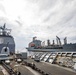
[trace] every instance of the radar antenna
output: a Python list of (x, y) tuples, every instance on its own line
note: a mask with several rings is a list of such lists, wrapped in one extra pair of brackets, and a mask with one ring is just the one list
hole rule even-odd
[(6, 23), (4, 23), (4, 25), (0, 27), (0, 35), (9, 35), (11, 33), (11, 29), (7, 29), (6, 27)]

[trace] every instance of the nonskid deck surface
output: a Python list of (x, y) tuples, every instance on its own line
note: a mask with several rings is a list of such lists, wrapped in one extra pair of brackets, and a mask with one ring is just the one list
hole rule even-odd
[[(21, 65), (21, 63), (19, 64), (13, 61), (12, 63), (11, 61), (11, 67), (15, 69), (17, 69), (18, 72), (21, 72), (21, 75), (41, 75), (41, 74), (35, 71), (29, 67), (25, 65)], [(17, 67), (17, 65), (18, 65), (18, 66)]]
[[(16, 62), (18, 61), (12, 60), (11, 59), (10, 65), (14, 71), (22, 72), (21, 73), (21, 75), (45, 75), (39, 72), (43, 72), (47, 75), (47, 74), (50, 75), (76, 75), (76, 72), (70, 69), (60, 66), (59, 66), (56, 64), (51, 64), (50, 62), (46, 62), (42, 61), (38, 62), (34, 61), (34, 59), (31, 59), (30, 57), (28, 58), (24, 60), (22, 60), (24, 61), (20, 63)], [(27, 65), (25, 64), (27, 63), (23, 64), (21, 63), (26, 62), (28, 63), (32, 63), (30, 64), (34, 63), (36, 67), (34, 67), (38, 69), (41, 71), (39, 71), (35, 69), (31, 69), (33, 68)], [(42, 55), (40, 52), (40, 57)], [(48, 55), (48, 54), (49, 53), (45, 54)], [(55, 55), (54, 53), (53, 56)], [(64, 55), (65, 55), (65, 54), (64, 53)], [(1, 73), (1, 72), (0, 71), (0, 73)]]
[[(11, 61), (10, 64), (7, 64), (4, 62), (8, 67), (2, 66), (5, 64), (0, 64), (1, 66), (2, 71), (1, 69), (0, 74), (1, 75), (16, 75), (19, 71), (21, 74), (22, 75), (42, 75), (28, 66), (20, 64), (23, 62), (19, 63), (15, 62), (16, 61)], [(10, 69), (11, 67), (12, 71), (10, 73)], [(12, 73), (13, 70), (14, 73)], [(2, 67), (3, 67), (3, 68), (2, 69)], [(9, 69), (8, 70), (8, 68), (9, 68)]]
[(4, 75), (2, 71), (0, 71), (0, 75)]
[(5, 68), (1, 65), (0, 66), (0, 75), (9, 75)]
[(42, 62), (37, 62), (32, 59), (27, 59), (29, 60), (24, 60), (30, 63), (34, 62), (33, 63), (37, 66), (36, 67), (45, 72), (49, 74), (50, 75), (76, 75), (76, 72), (69, 69), (62, 68), (61, 66), (57, 66), (56, 64), (56, 66), (53, 64), (49, 64)]

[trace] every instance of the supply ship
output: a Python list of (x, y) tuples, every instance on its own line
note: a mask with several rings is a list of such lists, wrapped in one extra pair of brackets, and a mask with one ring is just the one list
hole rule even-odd
[(4, 26), (0, 26), (0, 54), (2, 54), (13, 53), (11, 54), (15, 53), (15, 44), (13, 36), (10, 35), (11, 31), (11, 29), (7, 29), (5, 23)]
[(57, 41), (56, 45), (54, 39), (52, 43), (50, 43), (50, 40), (47, 40), (47, 45), (45, 45), (45, 42), (40, 41), (42, 40), (37, 40), (36, 37), (33, 37), (33, 41), (29, 43), (29, 47), (25, 49), (28, 49), (28, 51), (38, 52), (36, 51), (41, 52), (76, 52), (76, 43), (71, 44), (73, 43), (67, 43), (67, 37), (64, 38), (64, 44), (62, 44), (60, 39), (57, 35), (56, 38)]
[[(46, 69), (45, 70), (45, 72), (49, 73), (49, 75), (61, 75), (65, 73), (66, 72), (63, 72), (65, 70), (62, 70), (62, 73), (61, 70), (60, 66), (61, 67), (63, 67), (65, 69), (65, 67), (68, 69), (76, 70), (76, 43), (67, 43), (67, 37), (64, 38), (64, 43), (63, 45), (59, 37), (57, 35), (56, 38), (56, 44), (54, 40), (53, 41), (51, 44), (50, 40), (47, 40), (47, 45), (45, 45), (45, 42), (40, 41), (42, 40), (37, 40), (36, 37), (33, 37), (32, 43), (31, 41), (26, 49), (28, 50), (28, 51), (31, 58), (36, 62), (40, 62), (40, 68), (38, 64), (38, 67), (42, 70)], [(54, 67), (55, 65), (58, 66), (56, 70), (56, 67)], [(67, 70), (67, 73), (69, 73), (69, 75), (71, 75), (71, 72), (70, 74)], [(58, 70), (58, 69), (60, 68), (60, 70), (59, 71), (55, 71)], [(46, 67), (46, 64), (50, 64), (48, 65)], [(74, 72), (73, 70), (72, 75), (74, 75), (73, 71)], [(43, 68), (41, 68), (42, 66), (43, 63)], [(51, 66), (52, 68), (53, 69), (50, 68)], [(75, 73), (76, 75), (76, 72)]]
[[(40, 40), (37, 40), (36, 37), (33, 37), (33, 41), (29, 43), (29, 47), (27, 48), (29, 52), (31, 51), (35, 53), (33, 55), (36, 57), (33, 59), (32, 60), (30, 56), (27, 57), (27, 53), (26, 52), (24, 53), (25, 52), (19, 53), (15, 53), (15, 49), (15, 44), (13, 36), (10, 35), (11, 29), (7, 29), (4, 23), (4, 26), (0, 27), (0, 75), (6, 75), (4, 74), (9, 75), (76, 75), (76, 72), (72, 70), (72, 69), (76, 70), (76, 51), (75, 53), (76, 49), (75, 51), (76, 47), (76, 44), (67, 44), (67, 38), (64, 39), (64, 44), (62, 45), (60, 40), (58, 36), (56, 36), (57, 40), (57, 44), (55, 44), (54, 39), (52, 44), (51, 45), (50, 40), (47, 40), (47, 45), (43, 44), (45, 43)], [(64, 51), (70, 51), (66, 53), (67, 52), (63, 53)], [(67, 69), (64, 67), (61, 66), (66, 66), (67, 68)], [(7, 53), (10, 53), (9, 56)], [(12, 53), (13, 53), (15, 54), (10, 55)], [(56, 52), (60, 51), (59, 52), (59, 53)], [(63, 52), (61, 52), (62, 50)], [(71, 51), (73, 52), (70, 52)]]

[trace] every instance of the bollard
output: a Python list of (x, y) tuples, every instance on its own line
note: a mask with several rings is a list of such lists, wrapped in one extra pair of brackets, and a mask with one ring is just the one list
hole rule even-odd
[(35, 69), (38, 71), (38, 68)]
[(42, 70), (38, 69), (38, 73), (39, 72)]
[(44, 74), (44, 71), (41, 71), (42, 74)]
[(37, 70), (37, 67), (35, 65), (34, 70)]

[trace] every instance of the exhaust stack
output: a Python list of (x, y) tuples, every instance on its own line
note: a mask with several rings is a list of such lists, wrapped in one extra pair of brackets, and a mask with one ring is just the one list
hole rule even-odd
[(50, 46), (51, 44), (50, 45), (50, 40), (47, 40), (47, 45)]
[(64, 40), (64, 44), (67, 44), (67, 37), (65, 37)]

